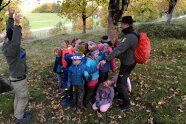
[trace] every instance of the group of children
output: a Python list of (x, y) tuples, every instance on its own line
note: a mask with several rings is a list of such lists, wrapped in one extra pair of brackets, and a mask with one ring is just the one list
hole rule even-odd
[[(81, 107), (84, 103), (85, 108), (92, 108), (94, 110), (100, 109), (101, 112), (106, 112), (112, 103), (114, 96), (114, 89), (113, 87), (116, 81), (115, 79), (111, 80), (108, 80), (108, 73), (111, 69), (114, 73), (116, 69), (114, 60), (104, 62), (106, 56), (112, 52), (112, 47), (111, 49), (112, 44), (108, 36), (103, 36), (100, 44), (96, 45), (92, 40), (87, 43), (83, 42), (77, 38), (73, 40), (71, 45), (67, 39), (62, 42), (63, 49), (57, 48), (54, 49), (54, 53), (56, 57), (54, 66), (53, 70), (57, 75), (58, 81), (58, 85), (62, 90), (63, 96), (62, 94), (63, 99), (61, 105), (65, 106), (71, 103), (73, 112), (81, 112)], [(130, 80), (129, 81), (128, 85), (131, 90)], [(93, 105), (90, 104), (90, 102), (93, 98)], [(119, 45), (117, 41), (115, 45)], [(62, 76), (62, 70), (63, 72), (63, 79)]]

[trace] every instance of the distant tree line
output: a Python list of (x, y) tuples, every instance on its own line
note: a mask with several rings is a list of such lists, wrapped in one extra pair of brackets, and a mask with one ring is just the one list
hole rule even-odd
[(60, 9), (60, 6), (55, 3), (47, 3), (40, 5), (36, 7), (36, 8), (32, 10), (32, 13), (59, 13)]

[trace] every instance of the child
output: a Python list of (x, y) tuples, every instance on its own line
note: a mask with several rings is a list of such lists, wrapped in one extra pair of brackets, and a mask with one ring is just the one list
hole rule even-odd
[(68, 40), (64, 40), (64, 42), (62, 44), (63, 48), (62, 53), (62, 63), (64, 70), (66, 67), (66, 63), (64, 59), (65, 55), (70, 54), (74, 54), (74, 48), (70, 45)]
[(72, 110), (76, 112), (80, 112), (81, 111), (80, 107), (82, 106), (84, 93), (84, 86), (85, 82), (83, 76), (84, 78), (84, 71), (88, 71), (89, 73), (93, 73), (99, 69), (95, 68), (91, 68), (87, 67), (84, 63), (81, 62), (82, 57), (80, 53), (75, 53), (71, 58), (73, 63), (70, 67), (68, 73), (68, 77), (67, 86), (70, 87), (68, 86), (72, 85), (73, 92), (72, 105), (73, 106)]
[[(115, 72), (116, 71), (115, 60), (113, 58), (111, 61), (112, 71)], [(103, 51), (102, 46), (104, 44), (98, 44), (97, 46), (100, 52)], [(109, 45), (108, 53), (110, 54), (112, 51), (112, 49)]]
[(112, 46), (112, 44), (109, 37), (106, 35), (104, 37), (103, 35), (101, 42), (102, 44), (107, 43), (111, 48)]
[(82, 56), (82, 62), (85, 63), (86, 63), (86, 58), (84, 54), (85, 48), (85, 46), (83, 45), (78, 45), (77, 47), (76, 45), (75, 53), (80, 53)]
[(108, 80), (100, 84), (96, 93), (96, 101), (93, 105), (93, 107), (92, 105), (93, 110), (98, 110), (99, 108), (101, 112), (106, 112), (111, 105), (114, 97), (114, 90), (113, 85), (114, 87), (115, 82), (111, 80)]
[(54, 51), (55, 57), (56, 55), (54, 67), (53, 69), (53, 73), (54, 71), (57, 75), (58, 81), (58, 87), (61, 88), (62, 86), (62, 71), (61, 73), (62, 65), (62, 54), (61, 56), (62, 52), (61, 49), (57, 48), (55, 48)]
[[(108, 73), (111, 68), (112, 70), (111, 62), (110, 61), (106, 61), (106, 62), (101, 68), (100, 66), (99, 72), (99, 76), (100, 74), (99, 79), (99, 83), (102, 83), (108, 79)], [(109, 53), (109, 45), (106, 43), (105, 42), (102, 46), (103, 51), (107, 51), (108, 52), (104, 53), (108, 55)], [(115, 71), (115, 67), (113, 70)], [(101, 53), (102, 55), (102, 52)]]
[(89, 41), (87, 47), (87, 48), (84, 53), (85, 56), (88, 56), (86, 55), (90, 52), (90, 48), (91, 50), (92, 48), (97, 46), (96, 45), (93, 41)]
[(72, 63), (71, 57), (74, 55), (71, 54), (69, 54), (64, 57), (66, 58), (64, 58), (67, 64), (66, 69), (64, 71), (64, 85), (62, 91), (62, 100), (61, 104), (62, 106), (66, 106), (70, 104), (70, 102), (71, 92), (68, 90), (67, 85), (68, 75), (68, 71)]
[[(88, 81), (89, 81), (88, 84), (88, 92), (84, 102), (86, 108), (90, 108), (91, 106), (89, 102), (91, 97), (91, 95), (92, 97), (95, 90), (96, 85), (97, 87), (99, 75), (99, 71), (94, 72), (96, 73), (90, 74), (89, 73), (85, 71), (85, 76)], [(87, 56), (87, 57), (86, 65), (89, 67), (94, 67), (98, 66), (99, 62), (104, 59), (105, 55), (104, 53), (107, 51), (103, 51), (103, 52), (102, 56), (99, 56), (99, 50), (95, 47), (93, 47), (90, 52)]]

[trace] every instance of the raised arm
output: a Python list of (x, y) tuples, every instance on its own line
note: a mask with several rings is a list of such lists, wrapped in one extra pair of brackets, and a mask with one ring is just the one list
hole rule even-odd
[(15, 17), (15, 25), (13, 29), (13, 35), (12, 37), (11, 44), (10, 44), (5, 47), (3, 47), (2, 51), (5, 56), (10, 56), (14, 57), (18, 55), (19, 53), (20, 55), (20, 51), (21, 45), (20, 47), (21, 43), (21, 35), (22, 37), (21, 31), (22, 29), (19, 25), (21, 16), (20, 16), (19, 12), (16, 12)]
[(10, 4), (8, 7), (9, 15), (8, 22), (7, 20), (6, 27), (6, 31), (10, 28), (12, 28), (13, 30), (14, 22), (13, 16), (15, 11), (13, 7), (10, 7)]

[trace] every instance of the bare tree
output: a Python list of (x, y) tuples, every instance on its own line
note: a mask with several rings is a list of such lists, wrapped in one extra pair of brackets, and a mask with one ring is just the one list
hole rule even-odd
[(124, 12), (127, 10), (130, 0), (110, 0), (108, 10), (109, 10), (108, 19), (108, 35), (111, 40), (112, 44), (114, 44), (117, 39), (118, 41), (118, 22), (121, 18)]

